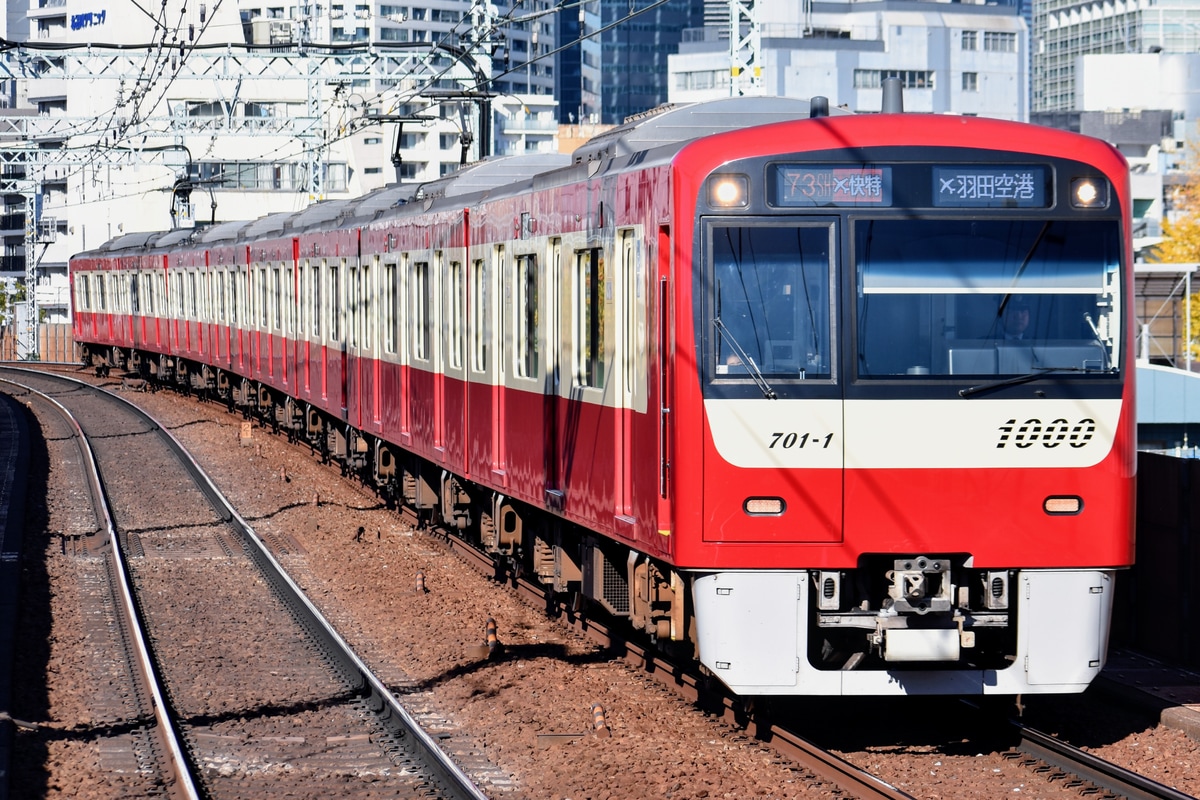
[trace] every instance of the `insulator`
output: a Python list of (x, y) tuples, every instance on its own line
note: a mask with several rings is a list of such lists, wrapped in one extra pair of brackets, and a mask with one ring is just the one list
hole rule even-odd
[(824, 598), (827, 599), (833, 599), (835, 592), (835, 583), (831, 577), (828, 577), (824, 580), (822, 589)]
[(991, 591), (993, 598), (1000, 598), (1004, 592), (1004, 580), (998, 576), (993, 578), (991, 585)]

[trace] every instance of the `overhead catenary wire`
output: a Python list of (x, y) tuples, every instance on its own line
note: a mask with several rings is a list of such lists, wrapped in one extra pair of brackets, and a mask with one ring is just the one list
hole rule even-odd
[[(96, 115), (90, 125), (65, 135), (81, 137), (96, 135), (98, 140), (90, 145), (93, 156), (71, 167), (73, 173), (81, 174), (101, 161), (106, 150), (128, 145), (132, 136), (168, 136), (173, 131), (150, 131), (139, 128), (168, 97), (170, 87), (184, 70), (188, 55), (205, 51), (279, 52), (279, 46), (248, 43), (203, 42), (203, 34), (212, 23), (223, 0), (218, 0), (193, 41), (185, 42), (180, 40), (185, 24), (184, 8), (172, 25), (166, 22), (167, 4), (164, 0), (157, 17), (138, 4), (138, 10), (155, 21), (156, 35), (153, 42), (138, 44), (107, 43), (17, 42), (0, 39), (0, 52), (16, 49), (32, 51), (65, 52), (86, 47), (90, 52), (117, 51), (142, 52), (146, 54), (128, 97), (118, 97), (116, 104), (105, 113)], [(527, 59), (500, 72), (486, 76), (478, 69), (479, 49), (510, 25), (527, 23), (550, 14), (581, 7), (584, 2), (562, 3), (521, 16), (516, 16), (526, 0), (517, 0), (503, 17), (475, 35), (469, 47), (451, 45), (448, 41), (468, 18), (464, 16), (435, 43), (297, 43), (297, 56), (309, 58), (402, 49), (430, 48), (429, 58), (444, 57), (450, 62), (412, 89), (388, 88), (361, 98), (364, 110), (400, 91), (391, 104), (392, 109), (427, 92), (461, 63), (472, 68), (472, 83), (463, 91), (483, 94), (494, 90), (498, 80), (609, 31), (660, 6), (668, 0), (657, 0), (640, 9), (632, 9), (623, 17), (543, 53), (534, 53)], [(356, 118), (343, 115), (336, 132), (310, 144), (315, 155), (325, 155), (333, 145), (372, 125), (370, 115)], [(282, 154), (285, 150), (300, 146), (302, 156), (305, 142), (294, 138), (257, 156), (261, 159)], [(336, 96), (321, 113), (322, 119), (335, 111)], [(133, 109), (127, 118), (118, 118), (123, 108)], [(483, 58), (493, 59), (492, 52), (483, 52)], [(216, 137), (208, 144), (210, 153)]]

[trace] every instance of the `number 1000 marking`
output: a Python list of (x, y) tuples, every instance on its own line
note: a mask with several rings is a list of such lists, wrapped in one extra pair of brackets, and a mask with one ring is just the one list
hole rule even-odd
[(810, 443), (821, 449), (828, 448), (835, 434), (830, 433), (823, 437), (814, 437), (807, 433), (799, 434), (792, 432), (774, 432), (769, 447), (771, 449), (794, 449), (803, 448)]
[(1093, 419), (1083, 419), (1073, 423), (1061, 418), (1045, 423), (1035, 418), (1018, 424), (1016, 419), (1010, 419), (999, 427), (1000, 435), (996, 448), (1002, 449), (1011, 444), (1018, 448), (1023, 449), (1039, 444), (1046, 448), (1053, 448), (1065, 444), (1072, 448), (1080, 448), (1086, 446), (1093, 438), (1097, 426)]

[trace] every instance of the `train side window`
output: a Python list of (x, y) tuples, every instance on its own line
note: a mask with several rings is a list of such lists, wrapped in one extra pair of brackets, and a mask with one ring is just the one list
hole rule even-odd
[(228, 292), (228, 320), (231, 325), (236, 325), (239, 320), (239, 311), (240, 295), (238, 282), (239, 278), (237, 269), (234, 267), (226, 272), (226, 280)]
[(282, 302), (281, 271), (279, 267), (274, 267), (271, 271), (271, 297), (270, 299), (272, 311), (273, 323), (272, 327), (276, 330), (282, 330), (282, 312), (283, 304)]
[(513, 282), (514, 302), (513, 319), (514, 365), (517, 376), (525, 378), (536, 378), (538, 374), (538, 321), (539, 317), (538, 310), (539, 295), (538, 288), (538, 268), (536, 255), (520, 255), (515, 258)]
[(284, 323), (286, 327), (286, 334), (293, 338), (296, 332), (295, 316), (296, 314), (294, 293), (295, 287), (295, 270), (294, 266), (289, 264), (284, 271), (285, 281), (283, 289), (283, 293), (285, 305)]
[(429, 262), (412, 262), (410, 284), (412, 291), (412, 358), (426, 361), (429, 357), (429, 309), (430, 305)]
[(87, 297), (89, 289), (89, 281), (88, 276), (84, 274), (80, 274), (76, 287), (76, 304), (78, 309), (84, 311), (89, 310)]
[(256, 270), (258, 289), (257, 297), (258, 303), (258, 317), (260, 326), (264, 329), (267, 329), (269, 325), (269, 297), (268, 290), (267, 269), (264, 267)]
[(347, 324), (347, 344), (351, 347), (358, 348), (360, 339), (361, 307), (364, 297), (360, 283), (360, 270), (354, 266), (349, 266), (347, 272), (347, 298), (349, 309)]
[(461, 369), (463, 360), (464, 292), (462, 262), (452, 261), (449, 265), (447, 285), (448, 320), (448, 340), (447, 344), (449, 366), (455, 369)]
[(197, 286), (197, 275), (195, 271), (191, 271), (187, 273), (188, 275), (188, 282), (190, 289), (191, 311), (191, 317), (198, 320), (199, 314), (199, 306)]
[(372, 265), (377, 266), (379, 262), (379, 257), (375, 256), (372, 262), (363, 265), (361, 269), (361, 287), (360, 295), (363, 305), (363, 316), (362, 345), (366, 350), (374, 350), (375, 331), (378, 323), (375, 315), (376, 305), (371, 301), (375, 296), (374, 287), (372, 281), (372, 276), (377, 274), (377, 270), (373, 270)]
[(329, 337), (330, 342), (341, 342), (341, 313), (342, 303), (339, 265), (328, 265), (329, 281), (329, 302), (327, 306), (330, 312)]
[(322, 306), (321, 301), (322, 291), (321, 264), (313, 263), (310, 270), (310, 293), (311, 303), (310, 307), (311, 335), (315, 338), (320, 337), (322, 328), (321, 323)]
[(486, 264), (481, 258), (472, 263), (470, 308), (472, 316), (471, 332), (472, 340), (472, 369), (477, 372), (486, 372), (488, 351), (487, 345), (489, 332), (487, 328), (488, 319), (487, 308), (488, 297)]
[(573, 294), (574, 304), (573, 336), (575, 349), (574, 369), (576, 385), (599, 388), (604, 387), (605, 361), (605, 329), (603, 311), (604, 261), (602, 248), (591, 248), (576, 252)]
[(639, 335), (643, 294), (641, 290), (641, 266), (638, 256), (638, 240), (635, 230), (621, 231), (622, 310), (621, 308), (622, 330), (621, 355), (619, 359), (623, 369), (624, 389), (627, 395), (632, 395), (635, 389), (639, 366), (644, 355), (643, 336)]
[(383, 266), (384, 278), (384, 286), (381, 295), (383, 323), (384, 350), (389, 354), (396, 354), (396, 328), (397, 320), (395, 312), (397, 306), (399, 288), (396, 276), (396, 264), (388, 263)]

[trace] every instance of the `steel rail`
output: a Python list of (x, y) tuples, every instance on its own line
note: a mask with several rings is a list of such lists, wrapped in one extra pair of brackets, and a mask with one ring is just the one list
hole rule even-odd
[(87, 473), (89, 486), (97, 513), (102, 517), (102, 525), (112, 549), (111, 565), (115, 575), (123, 621), (130, 631), (136, 658), (136, 668), (143, 683), (152, 697), (158, 734), (165, 743), (176, 782), (173, 789), (189, 800), (200, 800), (202, 796), (197, 787), (196, 770), (182, 743), (181, 727), (172, 707), (167, 700), (162, 678), (152, 653), (137, 604), (123, 549), (113, 520), (110, 504), (89, 439), (73, 414), (56, 399), (28, 385), (8, 379), (0, 379), (5, 383), (19, 387), (40, 398), (59, 413), (73, 429)]
[(1101, 789), (1115, 793), (1131, 800), (1196, 800), (1193, 796), (1162, 784), (1144, 776), (1097, 757), (1054, 737), (1012, 721), (1021, 739), (1017, 749), (1030, 756), (1086, 780)]
[[(762, 709), (746, 708), (742, 699), (729, 693), (687, 664), (678, 663), (670, 658), (630, 640), (603, 623), (584, 616), (570, 613), (554, 600), (541, 585), (520, 577), (507, 576), (507, 582), (523, 596), (556, 612), (557, 617), (591, 639), (620, 653), (625, 661), (678, 693), (690, 702), (698, 703), (737, 727), (753, 725), (757, 739), (778, 752), (794, 760), (818, 778), (861, 800), (915, 800), (914, 796), (906, 793), (769, 719), (769, 713)], [(476, 568), (490, 577), (497, 576), (497, 563), (491, 557), (445, 530), (438, 529), (434, 534)]]
[(369, 695), (368, 707), (375, 713), (380, 724), (399, 734), (397, 738), (430, 770), (444, 800), (489, 800), (486, 796), (420, 726), (388, 688), (357, 655), (270, 552), (266, 545), (174, 435), (159, 424), (151, 415), (134, 404), (104, 389), (68, 376), (25, 369), (32, 373), (70, 382), (107, 397), (129, 409), (166, 442), (209, 499), (217, 513), (241, 534), (249, 556), (262, 571), (272, 590), (291, 612), (342, 676), (359, 691)]

